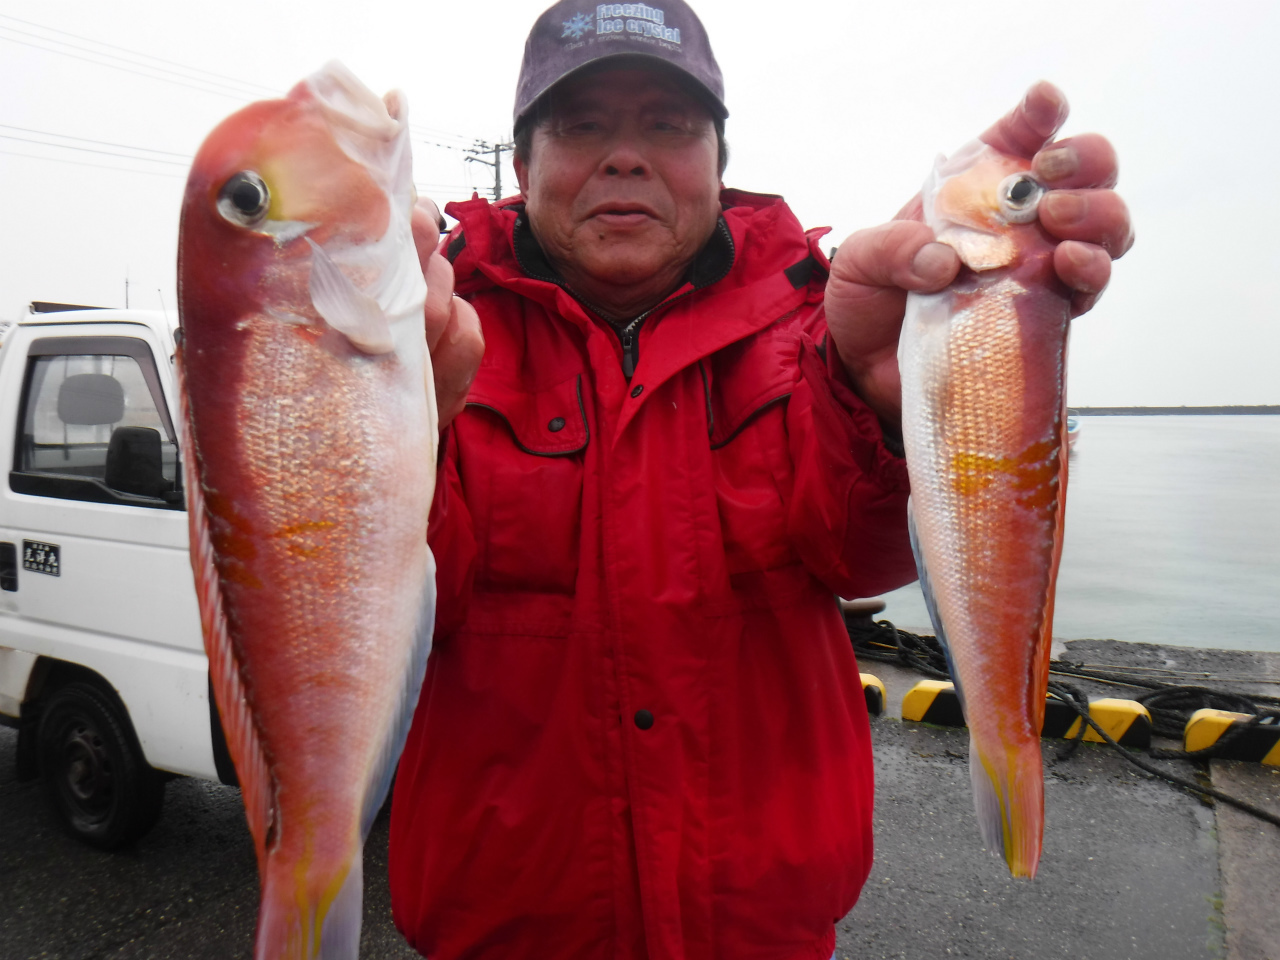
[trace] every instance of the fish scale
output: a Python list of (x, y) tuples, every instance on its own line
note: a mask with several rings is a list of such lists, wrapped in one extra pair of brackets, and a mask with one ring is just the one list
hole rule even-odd
[(951, 288), (934, 295), (910, 295), (898, 353), (903, 383), (903, 433), (910, 477), (913, 546), (934, 629), (944, 642), (971, 736), (970, 762), (976, 811), (986, 845), (1004, 856), (1014, 876), (1034, 876), (1040, 856), (1043, 830), (1043, 778), (1039, 739), (1044, 713), (1056, 573), (1061, 553), (1066, 482), (1065, 363), (1070, 299), (1052, 271), (1053, 242), (1033, 221), (1007, 222), (1026, 212), (1003, 210), (1000, 190), (1027, 174), (1028, 163), (978, 143), (959, 152), (954, 160), (941, 159), (924, 191), (926, 219), (940, 241), (954, 246), (966, 267)]

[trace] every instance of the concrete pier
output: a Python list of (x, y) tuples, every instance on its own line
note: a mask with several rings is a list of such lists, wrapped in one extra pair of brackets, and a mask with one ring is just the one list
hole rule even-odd
[[(838, 957), (861, 960), (969, 957), (991, 960), (1095, 957), (1123, 960), (1280, 960), (1280, 829), (1221, 804), (1208, 804), (1131, 766), (1106, 746), (1084, 743), (1071, 759), (1054, 762), (1064, 742), (1045, 740), (1047, 836), (1039, 874), (1035, 881), (1012, 881), (1003, 863), (982, 849), (972, 809), (967, 732), (898, 721), (901, 697), (918, 675), (870, 661), (862, 668), (886, 681), (889, 703), (884, 717), (873, 721), (877, 780), (876, 863), (860, 902), (838, 926)], [(14, 779), (15, 732), (0, 728), (0, 957), (9, 960), (216, 960), (250, 956), (257, 904), (257, 869), (237, 790), (186, 778), (168, 784), (162, 821), (133, 850), (112, 854), (96, 852), (63, 835), (47, 812), (39, 784)], [(1079, 640), (1062, 648), (1073, 661), (1165, 665), (1247, 677), (1280, 677), (1280, 656)], [(391, 924), (386, 879), (387, 823), (377, 822), (366, 850), (363, 960), (410, 960), (415, 957)], [(1280, 770), (1255, 764), (1212, 760), (1206, 776), (1220, 789), (1280, 812)], [(1183, 761), (1159, 761), (1184, 777), (1205, 776), (1205, 766)], [(1082, 684), (1092, 696), (1126, 696), (1115, 688)], [(1251, 685), (1256, 692), (1276, 693), (1275, 685)]]

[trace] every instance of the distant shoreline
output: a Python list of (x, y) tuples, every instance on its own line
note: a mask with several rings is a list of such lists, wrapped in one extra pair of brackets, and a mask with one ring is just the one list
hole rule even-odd
[(1072, 407), (1068, 410), (1071, 415), (1086, 416), (1147, 416), (1170, 415), (1280, 415), (1280, 405), (1223, 405), (1225, 406), (1129, 407), (1111, 407), (1107, 406), (1089, 407)]

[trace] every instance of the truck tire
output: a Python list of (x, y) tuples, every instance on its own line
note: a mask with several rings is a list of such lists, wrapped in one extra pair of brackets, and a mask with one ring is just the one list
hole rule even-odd
[(116, 699), (91, 682), (75, 681), (60, 687), (49, 696), (42, 711), (38, 735), (40, 771), (46, 794), (61, 823), (72, 835), (91, 846), (112, 851), (137, 841), (157, 822), (165, 790), (163, 777), (145, 762), (127, 715)]

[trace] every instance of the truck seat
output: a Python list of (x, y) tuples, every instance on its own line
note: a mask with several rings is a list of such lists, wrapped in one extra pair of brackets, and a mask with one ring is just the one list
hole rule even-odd
[(59, 389), (57, 404), (58, 415), (64, 424), (85, 425), (100, 425), (117, 423), (124, 419), (124, 392), (121, 383), (113, 377), (106, 374), (88, 373), (69, 376), (62, 383)]

